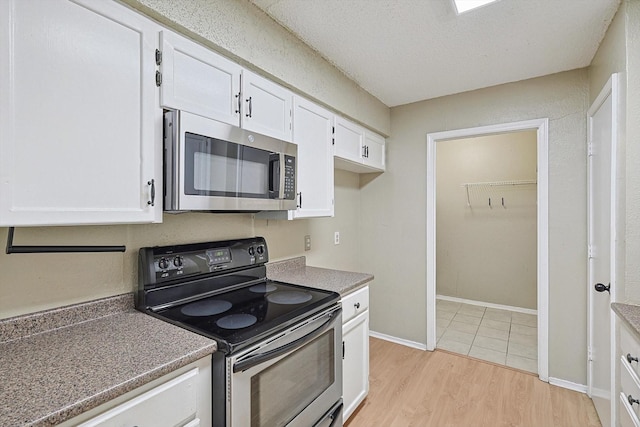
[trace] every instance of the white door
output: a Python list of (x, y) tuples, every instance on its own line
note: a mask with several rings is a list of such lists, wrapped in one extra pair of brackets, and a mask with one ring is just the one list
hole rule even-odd
[(292, 92), (270, 81), (247, 70), (242, 71), (242, 92), (243, 102), (241, 122), (243, 128), (252, 131), (290, 142), (292, 141)]
[(588, 173), (588, 221), (589, 267), (588, 297), (589, 311), (588, 334), (588, 392), (593, 401), (603, 426), (615, 425), (611, 412), (612, 390), (612, 318), (610, 305), (615, 299), (614, 269), (615, 265), (615, 177), (615, 147), (616, 135), (617, 75), (613, 75), (588, 112), (588, 144), (589, 148)]
[(158, 106), (155, 78), (155, 50), (158, 44), (158, 27), (151, 21), (116, 2), (51, 0), (39, 1), (0, 1), (0, 152), (0, 226), (152, 222), (162, 220), (162, 166), (161, 139), (162, 113)]
[(160, 66), (162, 74), (161, 95), (161, 104), (165, 107), (189, 112), (236, 126), (240, 126), (240, 111), (241, 107), (240, 86), (241, 66), (186, 38), (167, 30), (163, 30), (160, 35), (162, 50), (162, 57), (160, 61)]
[(339, 116), (336, 116), (335, 123), (335, 156), (355, 162), (362, 163), (362, 152), (364, 133), (363, 129), (359, 126)]
[(334, 168), (332, 138), (333, 114), (321, 107), (302, 98), (296, 96), (294, 102), (294, 117), (293, 142), (298, 145), (298, 209), (292, 213), (294, 218), (333, 216), (334, 212), (333, 200), (334, 190)]

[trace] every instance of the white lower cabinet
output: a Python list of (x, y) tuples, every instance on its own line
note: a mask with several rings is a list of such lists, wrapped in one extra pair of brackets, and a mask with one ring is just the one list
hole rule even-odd
[(640, 378), (639, 374), (640, 370), (639, 362), (640, 354), (640, 343), (622, 322), (618, 322), (619, 326), (619, 354), (617, 371), (619, 374), (618, 379), (619, 395), (617, 412), (618, 418), (618, 424), (623, 427), (640, 427)]
[(343, 418), (344, 423), (348, 419), (367, 396), (369, 389), (369, 297), (368, 286), (342, 298), (343, 314), (343, 398), (344, 405)]
[(84, 427), (115, 427), (128, 426), (147, 427), (170, 426), (189, 427), (210, 426), (212, 417), (211, 410), (211, 357), (207, 357), (186, 366), (173, 373), (167, 375), (83, 414), (62, 424), (61, 427), (73, 426)]

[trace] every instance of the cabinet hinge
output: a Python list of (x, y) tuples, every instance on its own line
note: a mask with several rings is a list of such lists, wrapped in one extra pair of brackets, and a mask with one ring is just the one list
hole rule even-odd
[(588, 361), (591, 362), (593, 361), (593, 355), (592, 348), (590, 347), (588, 347)]
[(592, 259), (593, 257), (593, 247), (592, 245), (588, 245), (588, 259)]
[(162, 83), (162, 73), (160, 71), (156, 71), (156, 86), (160, 87)]
[(593, 155), (593, 143), (591, 140), (588, 144), (588, 157), (594, 156)]
[(162, 52), (158, 49), (156, 49), (155, 52), (155, 60), (157, 65), (160, 65), (162, 62)]
[(335, 145), (335, 126), (333, 126), (332, 129), (332, 145)]

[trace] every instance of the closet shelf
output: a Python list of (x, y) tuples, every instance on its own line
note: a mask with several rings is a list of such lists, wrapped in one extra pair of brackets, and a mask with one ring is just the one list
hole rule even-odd
[(482, 187), (507, 186), (530, 185), (536, 185), (538, 181), (534, 180), (512, 180), (510, 181), (499, 181), (485, 182), (465, 183), (460, 185), (463, 187), (469, 188)]
[[(467, 183), (461, 184), (461, 187), (464, 187), (466, 191), (467, 202), (467, 206), (471, 207), (470, 196), (470, 189), (479, 189), (492, 187), (507, 186), (515, 186), (534, 185), (538, 184), (536, 180), (510, 180), (506, 181), (501, 181), (481, 182)], [(503, 208), (504, 206), (504, 197), (501, 200)], [(491, 207), (491, 198), (489, 198), (489, 207)]]

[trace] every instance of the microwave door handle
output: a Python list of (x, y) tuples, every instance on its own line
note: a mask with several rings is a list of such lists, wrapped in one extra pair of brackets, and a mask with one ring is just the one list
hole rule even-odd
[(279, 186), (278, 199), (285, 199), (285, 182), (286, 172), (285, 153), (279, 153), (279, 163), (280, 167), (279, 172), (280, 172), (279, 177)]
[(273, 350), (255, 355), (234, 364), (233, 371), (235, 373), (247, 370), (260, 364), (292, 351), (306, 344), (321, 335), (329, 329), (331, 324), (340, 313), (343, 310), (340, 309), (335, 311), (330, 315), (329, 319), (316, 329), (308, 334), (292, 342), (277, 348)]

